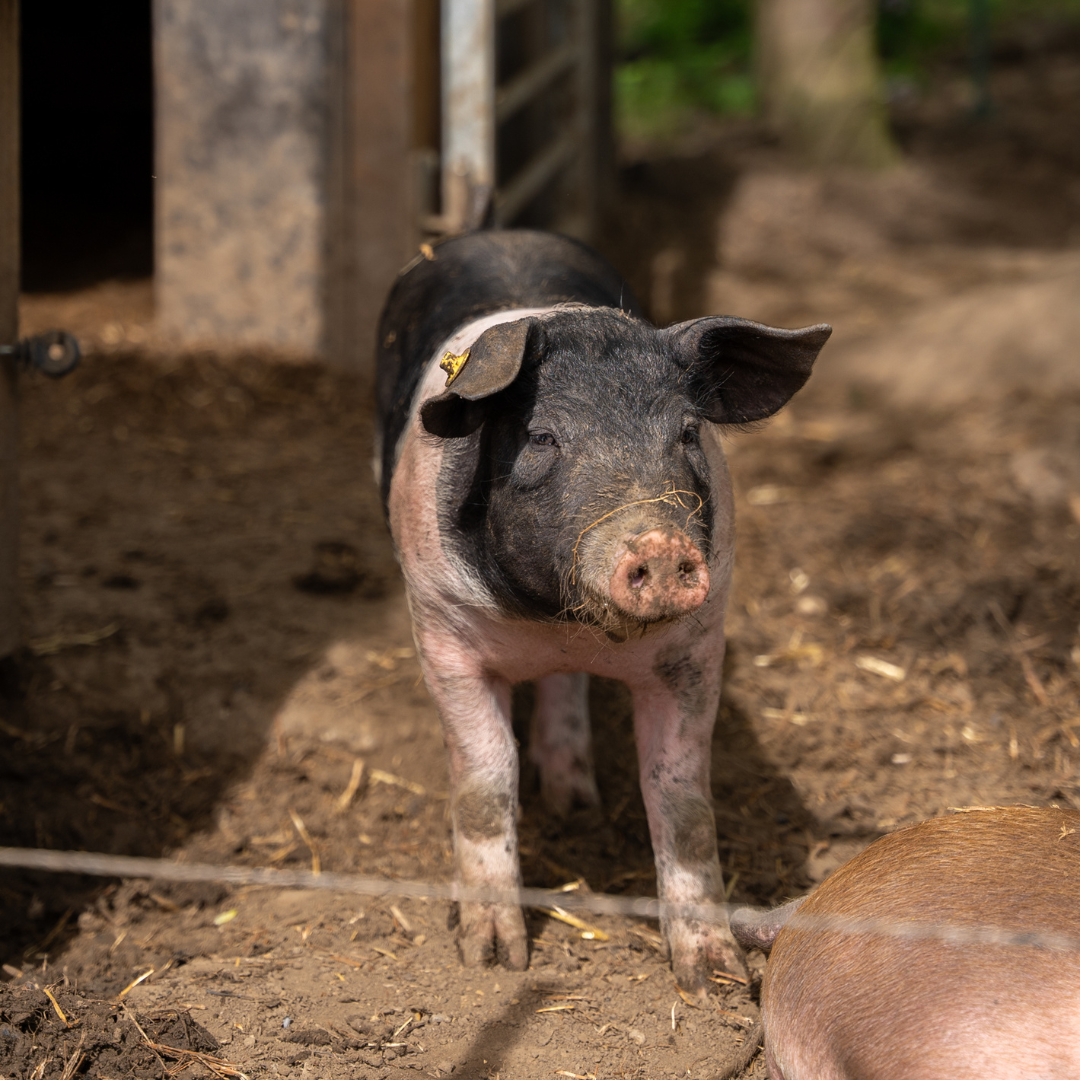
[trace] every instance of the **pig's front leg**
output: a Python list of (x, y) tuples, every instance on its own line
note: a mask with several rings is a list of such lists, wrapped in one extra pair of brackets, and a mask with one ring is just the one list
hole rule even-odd
[[(659, 899), (673, 903), (722, 902), (724, 898), (711, 796), (710, 771), (711, 738), (720, 692), (720, 660), (712, 657), (705, 663), (684, 655), (659, 659), (650, 677), (633, 686), (636, 736), (642, 789), (656, 862)], [(661, 921), (676, 979), (683, 989), (703, 996), (713, 967), (738, 974), (746, 971), (744, 958), (727, 924), (671, 915)]]
[[(509, 683), (478, 671), (455, 643), (418, 636), (426, 680), (439, 712), (449, 756), (452, 827), (457, 879), (465, 886), (511, 891), (521, 886), (515, 817), (518, 801), (518, 756), (511, 728)], [(459, 946), (464, 964), (469, 966), (496, 961), (513, 970), (525, 970), (529, 958), (523, 915), (518, 905), (463, 901), (460, 906)]]
[(576, 806), (593, 806), (600, 802), (594, 773), (588, 705), (588, 676), (582, 673), (549, 675), (536, 681), (535, 705), (530, 732), (529, 757), (539, 770), (542, 796), (546, 807), (557, 816), (564, 817)]

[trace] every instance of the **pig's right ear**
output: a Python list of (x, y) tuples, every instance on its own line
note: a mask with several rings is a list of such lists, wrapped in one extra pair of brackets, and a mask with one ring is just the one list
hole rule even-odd
[(530, 318), (493, 326), (482, 334), (468, 352), (468, 358), (455, 377), (451, 378), (446, 392), (425, 402), (420, 411), (420, 419), (426, 431), (440, 438), (459, 438), (471, 434), (479, 428), (486, 417), (485, 400), (509, 386), (520, 372), (530, 332), (537, 321)]
[(832, 328), (825, 323), (799, 329), (781, 329), (735, 317), (710, 317), (672, 326), (661, 333), (671, 342), (677, 362), (692, 373), (706, 418), (717, 424), (743, 424), (763, 419), (776, 413), (807, 381), (818, 353), (831, 334)]

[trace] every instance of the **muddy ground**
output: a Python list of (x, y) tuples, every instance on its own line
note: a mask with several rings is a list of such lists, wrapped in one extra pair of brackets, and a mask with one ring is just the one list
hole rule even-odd
[[(996, 116), (980, 126), (966, 120), (948, 68), (925, 97), (895, 107), (909, 166), (888, 178), (806, 177), (751, 124), (703, 128), (675, 147), (640, 148), (625, 169), (619, 215), (606, 244), (660, 322), (720, 310), (792, 324), (828, 319), (838, 327), (812, 386), (767, 428), (728, 439), (740, 521), (726, 685), (714, 742), (713, 784), (720, 854), (734, 900), (766, 905), (804, 891), (882, 832), (963, 805), (1006, 803), (1080, 805), (1080, 370), (1066, 297), (1080, 270), (1079, 53), (1015, 48), (995, 68)], [(450, 872), (445, 759), (436, 718), (419, 677), (399, 580), (371, 478), (369, 387), (316, 364), (174, 352), (153, 336), (148, 283), (110, 283), (78, 295), (26, 297), (25, 329), (68, 324), (92, 347), (82, 369), (60, 383), (27, 378), (23, 402), (23, 572), (26, 654), (3, 672), (0, 843), (291, 868), (312, 867), (395, 878), (445, 880)], [(460, 968), (444, 902), (368, 901), (340, 895), (5, 873), (1, 885), (0, 1074), (40, 1079), (190, 1074), (394, 1077), (407, 1068), (435, 1077), (710, 1077), (757, 1012), (753, 990), (723, 982), (704, 1008), (677, 994), (651, 924), (597, 917), (603, 941), (533, 912), (528, 972)], [(647, 896), (655, 886), (624, 689), (598, 680), (592, 690), (603, 808), (557, 828), (545, 818), (526, 768), (521, 827), (525, 883)], [(1002, 338), (1001, 312), (1018, 298), (1036, 334)], [(940, 356), (904, 384), (912, 355)]]

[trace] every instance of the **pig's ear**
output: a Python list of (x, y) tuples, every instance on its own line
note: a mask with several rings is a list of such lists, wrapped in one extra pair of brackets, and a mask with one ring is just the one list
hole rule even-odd
[(446, 392), (425, 402), (420, 411), (421, 421), (426, 431), (441, 438), (457, 438), (472, 434), (483, 422), (487, 411), (483, 405), (484, 400), (509, 386), (520, 372), (530, 331), (535, 323), (535, 319), (522, 319), (514, 322), (497, 325), (486, 330), (468, 351), (467, 359), (456, 375), (449, 379), (449, 387)]
[(692, 372), (698, 385), (704, 413), (710, 421), (720, 424), (741, 424), (763, 419), (777, 412), (807, 381), (818, 353), (833, 331), (829, 325), (821, 324), (794, 330), (777, 328), (733, 317), (710, 317), (679, 324), (661, 332), (670, 340), (677, 362)]

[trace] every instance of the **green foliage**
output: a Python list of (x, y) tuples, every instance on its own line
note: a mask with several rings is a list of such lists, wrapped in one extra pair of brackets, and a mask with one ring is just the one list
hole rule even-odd
[(648, 50), (674, 57), (704, 45), (741, 38), (748, 42), (750, 34), (751, 6), (749, 0), (620, 0), (619, 11), (624, 50)]
[(928, 61), (945, 49), (963, 47), (967, 34), (971, 0), (880, 0), (876, 30), (878, 52), (886, 75), (904, 75), (922, 82)]
[[(924, 81), (927, 69), (935, 58), (945, 53), (964, 56), (969, 48), (973, 14), (973, 0), (878, 0), (877, 45), (886, 75), (910, 75), (920, 82)], [(991, 37), (1000, 39), (1013, 33), (1025, 23), (1062, 24), (1080, 22), (1080, 0), (987, 0)]]
[[(619, 58), (614, 79), (618, 127), (626, 135), (653, 138), (685, 129), (696, 113), (749, 115), (756, 105), (752, 72), (753, 0), (615, 0), (619, 31)], [(878, 0), (877, 43), (885, 76), (922, 85), (931, 62), (946, 51), (962, 55), (967, 48), (972, 0)], [(992, 29), (999, 34), (1028, 20), (1080, 22), (1080, 0), (989, 0)]]
[(754, 109), (754, 92), (750, 72), (752, 0), (618, 0), (620, 62), (616, 71), (616, 99), (620, 128), (629, 135), (654, 136), (680, 128), (696, 112), (747, 114)]

